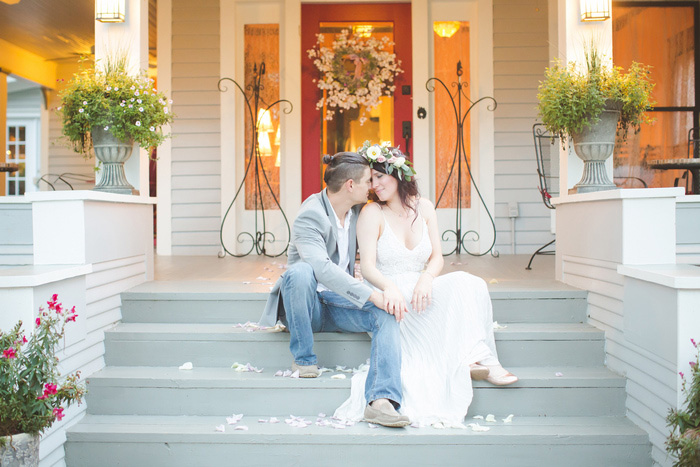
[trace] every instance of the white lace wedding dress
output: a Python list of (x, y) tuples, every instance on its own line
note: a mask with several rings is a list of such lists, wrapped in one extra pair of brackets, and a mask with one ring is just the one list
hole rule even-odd
[[(394, 282), (401, 289), (410, 310), (400, 324), (402, 356), (401, 372), (403, 396), (400, 412), (408, 416), (412, 423), (421, 426), (439, 424), (446, 427), (464, 427), (463, 422), (473, 395), (469, 367), (470, 363), (479, 362), (488, 365), (498, 365), (493, 333), (492, 307), (486, 284), (482, 279), (464, 272), (454, 272), (436, 277), (433, 282), (432, 300), (428, 308), (420, 314), (412, 310), (410, 302), (414, 288), (432, 250), (426, 222), (420, 217), (416, 222), (423, 222), (422, 240), (412, 249), (408, 249), (397, 238), (386, 221), (377, 246), (377, 267), (382, 274)], [(351, 395), (335, 412), (335, 417), (357, 421), (362, 420), (365, 406), (364, 389), (367, 370), (356, 373), (352, 378)]]

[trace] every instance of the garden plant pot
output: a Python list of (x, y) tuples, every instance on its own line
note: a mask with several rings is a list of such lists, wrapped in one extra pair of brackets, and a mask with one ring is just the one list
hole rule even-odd
[(101, 127), (93, 127), (91, 133), (96, 158), (102, 163), (99, 172), (100, 179), (93, 190), (124, 194), (134, 194), (134, 187), (127, 181), (124, 168), (124, 164), (129, 158), (132, 152), (134, 143), (133, 138), (127, 141), (123, 141), (115, 137), (109, 130), (105, 130)]
[(600, 120), (583, 131), (572, 136), (574, 144), (574, 150), (577, 155), (584, 163), (582, 179), (574, 187), (578, 193), (583, 193), (607, 190), (618, 188), (608, 177), (605, 167), (605, 161), (613, 154), (618, 121), (620, 117), (620, 111), (604, 110), (600, 116)]
[(3, 444), (0, 447), (0, 466), (7, 467), (37, 467), (39, 462), (39, 445), (40, 439), (39, 435), (33, 435), (23, 433), (0, 438)]

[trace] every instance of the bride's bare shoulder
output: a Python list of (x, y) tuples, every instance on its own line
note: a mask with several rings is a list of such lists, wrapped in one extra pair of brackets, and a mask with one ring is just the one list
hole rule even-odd
[(360, 219), (364, 219), (366, 221), (381, 218), (381, 207), (378, 203), (370, 202), (365, 205), (362, 209), (360, 215)]
[(435, 208), (433, 204), (429, 199), (420, 197), (418, 201), (418, 209), (420, 210), (421, 214), (427, 217), (429, 215), (435, 211)]

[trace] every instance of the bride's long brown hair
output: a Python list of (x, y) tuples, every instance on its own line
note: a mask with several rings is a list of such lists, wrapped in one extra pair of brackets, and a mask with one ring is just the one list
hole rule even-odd
[[(411, 209), (415, 214), (414, 223), (418, 216), (417, 207), (418, 200), (420, 197), (420, 193), (414, 176), (410, 181), (405, 179), (406, 178), (399, 179), (398, 175), (402, 171), (398, 169), (394, 169), (390, 175), (387, 171), (388, 163), (374, 163), (372, 169), (385, 174), (392, 176), (398, 181), (398, 185), (397, 189), (400, 201), (403, 207)], [(379, 200), (375, 193), (371, 189), (369, 196), (370, 200), (383, 206), (387, 203)], [(416, 201), (416, 206), (411, 206), (408, 201), (410, 197), (415, 197)]]

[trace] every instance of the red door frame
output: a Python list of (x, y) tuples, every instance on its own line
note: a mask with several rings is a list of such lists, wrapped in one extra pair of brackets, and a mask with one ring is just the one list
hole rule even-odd
[[(412, 87), (410, 95), (402, 95), (402, 86), (412, 86), (412, 52), (411, 3), (382, 3), (364, 4), (302, 4), (301, 18), (302, 74), (302, 158), (302, 200), (321, 190), (320, 170), (321, 158), (320, 150), (321, 118), (321, 111), (316, 109), (316, 103), (321, 95), (313, 80), (318, 77), (318, 72), (306, 52), (315, 45), (320, 23), (337, 21), (360, 22), (381, 21), (394, 23), (395, 53), (404, 72), (398, 75), (395, 80), (396, 90), (394, 94), (394, 143), (403, 145), (402, 128), (402, 121), (412, 121)], [(408, 151), (412, 156), (412, 140), (410, 140)]]

